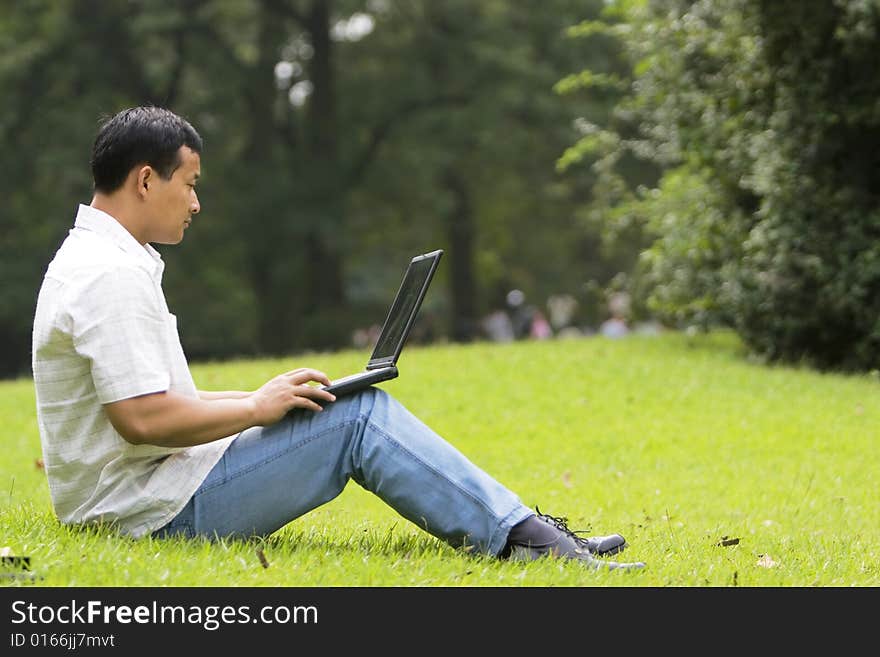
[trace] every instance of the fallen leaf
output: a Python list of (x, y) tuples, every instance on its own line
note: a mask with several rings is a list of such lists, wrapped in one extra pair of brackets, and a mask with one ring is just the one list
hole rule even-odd
[(778, 565), (769, 555), (761, 555), (756, 565), (760, 567), (768, 568), (772, 568)]
[(571, 479), (571, 475), (570, 471), (567, 471), (563, 473), (562, 478), (563, 485), (568, 488), (572, 487)]
[(35, 467), (38, 469), (43, 470), (44, 468), (44, 464), (43, 459), (39, 458), (38, 457), (35, 461)]

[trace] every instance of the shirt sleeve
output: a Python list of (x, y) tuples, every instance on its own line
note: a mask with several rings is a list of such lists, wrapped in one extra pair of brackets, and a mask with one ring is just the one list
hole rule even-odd
[(104, 404), (136, 396), (169, 390), (171, 376), (171, 363), (169, 344), (172, 318), (161, 299), (161, 291), (145, 271), (133, 268), (120, 267), (103, 272), (80, 289), (68, 306), (72, 321), (73, 340), (76, 351), (90, 362), (92, 378), (99, 402)]

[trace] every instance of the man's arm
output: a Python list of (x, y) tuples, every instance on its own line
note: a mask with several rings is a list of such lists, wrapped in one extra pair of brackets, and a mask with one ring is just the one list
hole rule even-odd
[(200, 399), (205, 400), (234, 399), (241, 399), (250, 396), (253, 392), (241, 391), (205, 391), (199, 390), (198, 392)]
[(330, 382), (325, 373), (313, 369), (301, 368), (277, 376), (252, 393), (243, 393), (241, 397), (215, 397), (209, 393), (208, 397), (193, 398), (170, 391), (144, 395), (121, 400), (103, 405), (110, 421), (123, 438), (133, 444), (148, 444), (169, 447), (186, 447), (214, 441), (237, 433), (247, 428), (272, 424), (280, 420), (292, 409), (301, 408), (319, 412), (323, 409), (314, 399), (334, 401), (335, 396), (309, 383), (313, 381), (328, 386)]

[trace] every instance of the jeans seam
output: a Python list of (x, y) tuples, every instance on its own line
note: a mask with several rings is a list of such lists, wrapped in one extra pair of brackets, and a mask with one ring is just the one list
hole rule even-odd
[(238, 478), (246, 475), (258, 469), (263, 466), (281, 458), (300, 447), (320, 439), (329, 434), (365, 419), (364, 414), (358, 414), (358, 416), (352, 419), (347, 419), (338, 424), (328, 428), (277, 453), (273, 456), (236, 472), (228, 477), (211, 485), (200, 488), (196, 493), (205, 493), (210, 491)]
[[(472, 500), (488, 512), (489, 516), (496, 517), (491, 508), (482, 500), (474, 496), (456, 481), (448, 477), (443, 473), (437, 470), (421, 459), (415, 454), (373, 422), (369, 418), (366, 422), (387, 440), (395, 444), (428, 470), (440, 477), (452, 485), (464, 495)], [(489, 539), (488, 549), (503, 526), (505, 520), (519, 509), (512, 509), (504, 518), (498, 519), (498, 524)]]

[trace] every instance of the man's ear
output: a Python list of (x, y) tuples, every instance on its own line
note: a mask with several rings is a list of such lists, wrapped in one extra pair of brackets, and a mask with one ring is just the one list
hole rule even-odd
[(144, 198), (149, 189), (151, 184), (154, 179), (154, 171), (150, 165), (144, 165), (136, 170), (136, 191), (138, 195)]

